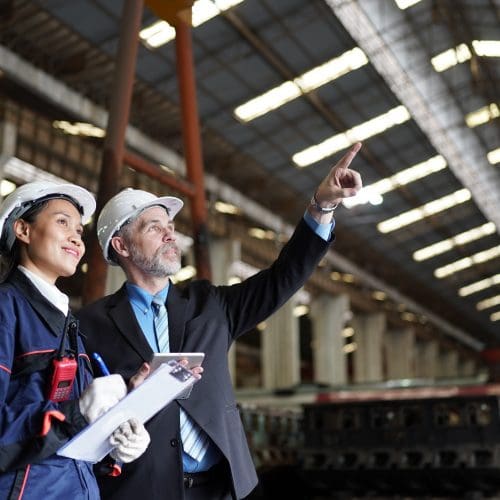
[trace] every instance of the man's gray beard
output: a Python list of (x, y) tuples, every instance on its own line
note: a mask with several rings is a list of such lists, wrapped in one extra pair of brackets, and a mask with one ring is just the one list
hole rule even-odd
[(175, 243), (166, 243), (159, 248), (152, 257), (149, 258), (141, 253), (134, 244), (129, 244), (130, 259), (134, 265), (141, 269), (144, 273), (155, 277), (162, 278), (171, 276), (177, 273), (181, 268), (180, 253), (176, 261), (166, 261), (162, 260), (161, 256), (165, 251), (169, 251), (173, 247), (179, 249)]

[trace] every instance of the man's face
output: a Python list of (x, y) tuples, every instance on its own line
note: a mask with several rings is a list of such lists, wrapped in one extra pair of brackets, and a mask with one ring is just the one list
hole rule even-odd
[(126, 228), (123, 238), (127, 246), (131, 263), (144, 274), (162, 278), (170, 276), (178, 272), (181, 266), (181, 252), (176, 242), (174, 224), (169, 218), (165, 209), (161, 207), (153, 207), (146, 210)]

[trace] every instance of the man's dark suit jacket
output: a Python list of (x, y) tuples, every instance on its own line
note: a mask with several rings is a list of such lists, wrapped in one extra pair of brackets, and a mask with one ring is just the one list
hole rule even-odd
[[(183, 499), (182, 464), (179, 423), (179, 404), (203, 428), (218, 447), (229, 464), (234, 498), (246, 497), (258, 483), (234, 395), (228, 367), (227, 352), (234, 339), (251, 329), (274, 312), (303, 285), (327, 250), (331, 242), (325, 242), (310, 229), (306, 222), (302, 220), (274, 263), (269, 267), (241, 283), (230, 286), (214, 286), (206, 281), (194, 281), (181, 290), (171, 284), (166, 303), (169, 319), (170, 351), (175, 352), (190, 352), (201, 351), (205, 353), (203, 378), (194, 385), (189, 398), (167, 406), (146, 425), (151, 437), (151, 442), (145, 454), (134, 462), (125, 465), (119, 477), (101, 477), (100, 484), (103, 499), (131, 500), (164, 498)], [(120, 290), (82, 309), (78, 314), (81, 331), (86, 337), (86, 352), (99, 351), (113, 373), (120, 373), (127, 380), (135, 373), (143, 362), (151, 360), (153, 353), (137, 322), (124, 286)]]

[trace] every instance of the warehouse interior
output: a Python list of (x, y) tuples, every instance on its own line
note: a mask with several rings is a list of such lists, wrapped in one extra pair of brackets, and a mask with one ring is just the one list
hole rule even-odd
[[(303, 290), (273, 318), (237, 342), (232, 356), (233, 377), (252, 449), (269, 491), (287, 470), (308, 470), (299, 487), (317, 491), (315, 498), (331, 498), (333, 485), (341, 482), (347, 498), (405, 493), (464, 497), (464, 491), (492, 495), (500, 488), (500, 442), (496, 434), (500, 353), (500, 0), (195, 0), (136, 0), (0, 0), (0, 196), (34, 179), (57, 179), (79, 184), (96, 194), (98, 207), (124, 186), (177, 195), (187, 202), (175, 223), (185, 255), (177, 282), (206, 277), (221, 285), (240, 280), (271, 264), (305, 210), (318, 184), (351, 144), (364, 143), (352, 166), (363, 177), (363, 192), (335, 210), (336, 242)], [(387, 451), (394, 443), (388, 415), (403, 413), (405, 423), (417, 417), (442, 424), (438, 431), (455, 421), (439, 398), (453, 396), (453, 410), (462, 416), (447, 437), (462, 451), (446, 455), (440, 448), (439, 485), (457, 468), (471, 470), (468, 483), (431, 492), (437, 476), (416, 479), (425, 462), (435, 464), (430, 442), (410, 456)], [(88, 252), (75, 276), (60, 286), (70, 295), (74, 308), (118, 287), (124, 279), (117, 270), (105, 267), (90, 226), (86, 230)], [(371, 436), (361, 433), (364, 418), (385, 431), (386, 442), (370, 444), (377, 454), (365, 452)], [(332, 434), (331, 444), (320, 436), (359, 428), (361, 453)], [(463, 431), (464, 414), (482, 428), (479, 434)], [(349, 404), (351, 417), (343, 420), (330, 408)], [(405, 472), (396, 487), (389, 476), (396, 465)], [(422, 441), (429, 430), (407, 439)], [(380, 401), (399, 401), (397, 410)], [(486, 430), (493, 443), (484, 449)]]

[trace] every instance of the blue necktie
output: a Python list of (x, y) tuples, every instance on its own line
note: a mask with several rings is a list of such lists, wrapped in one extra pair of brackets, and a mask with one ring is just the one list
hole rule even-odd
[[(181, 407), (180, 409), (180, 431), (184, 452), (198, 462), (202, 460), (208, 448), (209, 442), (208, 436), (186, 413)], [(152, 301), (152, 305), (154, 313), (154, 326), (159, 352), (169, 352), (169, 343), (168, 314), (163, 300), (155, 295)]]

